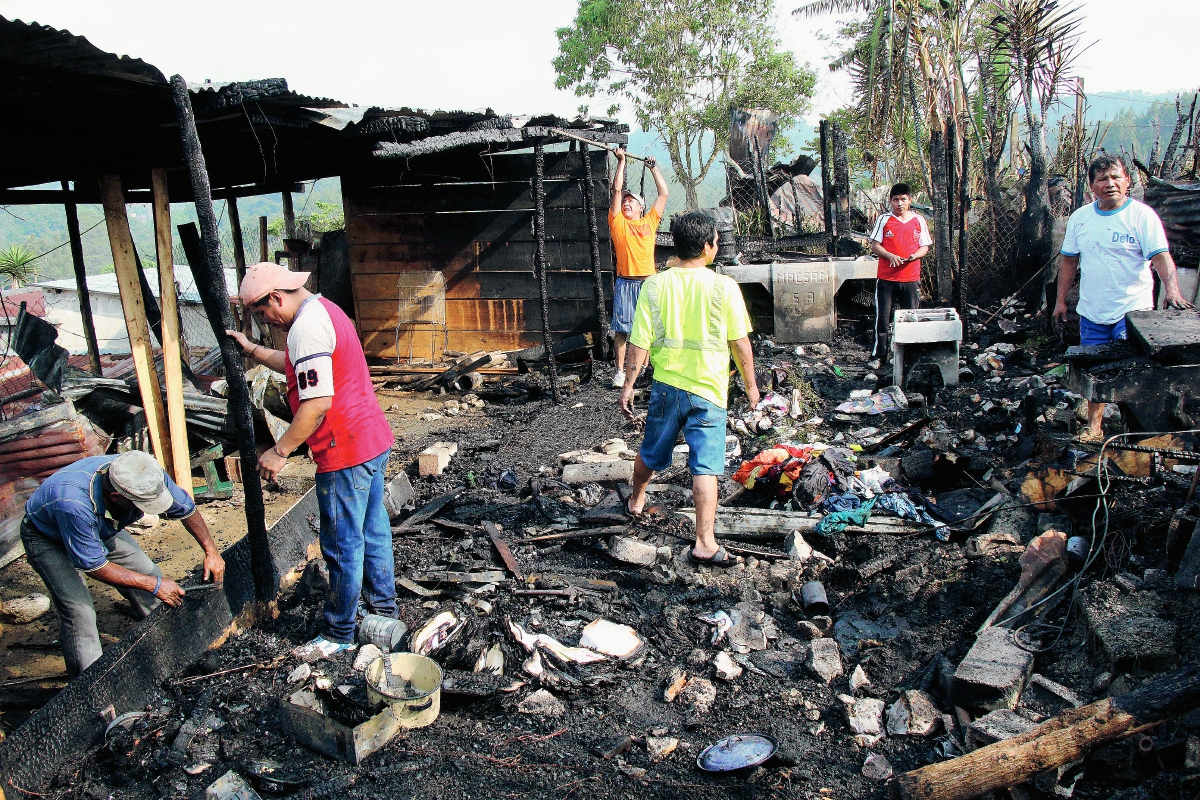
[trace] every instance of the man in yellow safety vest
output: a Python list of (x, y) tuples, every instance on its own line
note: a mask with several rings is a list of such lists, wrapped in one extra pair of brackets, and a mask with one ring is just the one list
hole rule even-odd
[(715, 542), (714, 527), (720, 477), (724, 474), (729, 363), (731, 353), (744, 380), (751, 408), (760, 402), (749, 336), (751, 324), (739, 286), (730, 278), (707, 269), (716, 256), (718, 235), (714, 218), (696, 210), (676, 217), (671, 224), (679, 265), (646, 279), (635, 310), (620, 404), (623, 414), (632, 419), (633, 385), (648, 356), (655, 369), (645, 434), (635, 465), (632, 494), (625, 509), (632, 515), (641, 514), (646, 501), (646, 488), (655, 471), (669, 467), (678, 434), (681, 430), (689, 447), (688, 466), (693, 478), (693, 498), (696, 511), (696, 541), (690, 556), (694, 563), (729, 567), (737, 560)]

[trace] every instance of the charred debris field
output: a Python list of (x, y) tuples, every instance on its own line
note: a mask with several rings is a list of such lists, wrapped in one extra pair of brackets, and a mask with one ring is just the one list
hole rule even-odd
[[(392, 524), (405, 648), (426, 652), (444, 668), (439, 717), (428, 727), (400, 731), (355, 766), (302, 746), (284, 707), (298, 691), (326, 699), (329, 718), (349, 728), (376, 714), (364, 689), (364, 647), (329, 660), (301, 663), (291, 651), (316, 635), (327, 584), (319, 559), (278, 603), (278, 614), (215, 649), (163, 685), (159, 699), (111, 730), (83, 766), (59, 776), (49, 797), (198, 798), (229, 770), (264, 797), (595, 797), (886, 797), (894, 777), (1018, 735), (1073, 707), (1129, 693), (1196, 660), (1198, 599), (1171, 582), (1184, 544), (1167, 541), (1192, 477), (1152, 454), (1109, 452), (1121, 479), (1099, 488), (1094, 479), (1096, 449), (1073, 442), (1079, 398), (1061, 385), (1063, 345), (1038, 334), (1032, 320), (1011, 312), (986, 329), (976, 323), (962, 351), (962, 385), (930, 384), (879, 396), (890, 381), (866, 368), (867, 353), (847, 325), (833, 344), (783, 348), (761, 338), (755, 348), (767, 411), (748, 417), (743, 394), (732, 392), (729, 461), (717, 531), (741, 563), (724, 570), (690, 564), (690, 479), (682, 466), (655, 477), (649, 511), (635, 521), (621, 514), (620, 480), (586, 481), (588, 466), (628, 461), (640, 440), (640, 427), (621, 418), (607, 371), (568, 386), (562, 404), (482, 387), (483, 408), (453, 395), (429, 396), (427, 415), (457, 411), (456, 428), (404, 441), (390, 467), (407, 473), (416, 496)], [(992, 797), (1195, 798), (1199, 719), (1182, 716), (1116, 741)], [(696, 763), (705, 747), (736, 734), (762, 734), (779, 748), (767, 761), (725, 773), (705, 772)], [(438, 439), (459, 445), (441, 475), (420, 478), (414, 457)], [(981, 646), (985, 622), (1002, 633), (999, 653)], [(1176, 436), (1156, 446), (1190, 451), (1193, 440)], [(1108, 524), (1092, 523), (1100, 493)], [(1066, 546), (1077, 535), (1087, 541), (1082, 557)]]

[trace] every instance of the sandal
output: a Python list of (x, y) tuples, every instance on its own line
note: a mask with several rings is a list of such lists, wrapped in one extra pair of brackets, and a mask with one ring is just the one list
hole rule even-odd
[(1106, 439), (1105, 434), (1096, 434), (1089, 428), (1085, 428), (1074, 437), (1074, 441), (1080, 444), (1087, 445), (1101, 445)]
[(721, 545), (717, 552), (713, 555), (709, 557), (701, 557), (696, 555), (694, 549), (689, 551), (689, 561), (696, 565), (712, 566), (725, 568), (733, 566), (737, 562), (737, 558), (733, 556)]
[(630, 506), (631, 495), (630, 497), (625, 499), (622, 503), (622, 507), (626, 516), (631, 519), (639, 519), (646, 511), (645, 507), (639, 512), (633, 512)]

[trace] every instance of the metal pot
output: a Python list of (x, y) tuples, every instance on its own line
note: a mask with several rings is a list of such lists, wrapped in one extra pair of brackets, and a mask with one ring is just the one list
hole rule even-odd
[(402, 727), (411, 729), (424, 727), (434, 723), (440, 712), (440, 693), (443, 676), (442, 668), (430, 658), (410, 653), (391, 653), (375, 660), (366, 668), (365, 675), (368, 696), (373, 704), (386, 704), (391, 707), (393, 715)]

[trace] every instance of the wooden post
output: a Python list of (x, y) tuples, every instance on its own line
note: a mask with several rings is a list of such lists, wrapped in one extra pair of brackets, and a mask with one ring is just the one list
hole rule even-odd
[[(237, 281), (239, 288), (245, 276), (247, 266), (240, 215), (236, 198), (231, 196), (227, 202), (234, 253)], [(242, 309), (240, 331), (249, 338), (252, 334), (252, 315), (248, 309)]]
[(173, 264), (170, 208), (166, 169), (154, 168), (151, 172), (153, 217), (155, 228), (161, 316), (162, 345), (167, 412), (172, 456), (171, 473), (176, 483), (190, 495), (194, 495), (191, 477), (190, 458), (183, 400), (183, 385), (182, 362), (180, 347), (181, 338)]
[(534, 145), (535, 159), (534, 195), (535, 201), (535, 270), (539, 278), (539, 287), (542, 315), (543, 339), (549, 365), (549, 374), (553, 402), (557, 405), (561, 402), (552, 338), (550, 330), (548, 289), (547, 262), (545, 250), (544, 165), (544, 146), (539, 139)]
[[(958, 271), (954, 262), (957, 253), (956, 238), (959, 216), (957, 212), (958, 198), (957, 184), (958, 152), (958, 134), (956, 121), (952, 119), (947, 122), (945, 136), (946, 174), (946, 203), (948, 226), (947, 244), (951, 253), (950, 274), (951, 283), (945, 303), (950, 304), (955, 303)], [(939, 287), (939, 297), (942, 292)]]
[(1077, 144), (1076, 163), (1076, 184), (1074, 202), (1075, 209), (1081, 207), (1086, 189), (1086, 177), (1088, 166), (1088, 154), (1084, 152), (1086, 129), (1085, 115), (1086, 111), (1086, 97), (1083, 77), (1077, 77), (1077, 82), (1075, 104), (1075, 132)]
[(1015, 110), (1010, 114), (1009, 125), (1010, 129), (1009, 134), (1010, 151), (1009, 152), (1010, 158), (1009, 165), (1011, 170), (1015, 172), (1019, 165), (1020, 159), (1019, 154), (1020, 150), (1019, 135), (1019, 120)]
[(1079, 708), (1070, 709), (1027, 732), (989, 745), (960, 757), (940, 762), (897, 776), (891, 784), (891, 796), (899, 800), (964, 800), (981, 796), (995, 790), (1020, 784), (1040, 772), (1081, 760), (1091, 748), (1131, 736), (1200, 707), (1200, 665), (1192, 664), (1177, 672), (1117, 698), (1107, 698)]
[[(596, 356), (601, 359), (606, 359), (608, 345), (609, 325), (604, 292), (602, 267), (600, 258), (598, 226), (594, 200), (595, 187), (589, 147), (586, 143), (578, 143), (583, 163), (584, 178), (583, 185), (583, 206), (588, 227), (594, 288), (597, 310), (597, 321), (599, 337), (595, 347)], [(576, 144), (574, 139), (571, 144)]]
[(95, 376), (102, 377), (102, 369), (86, 277), (86, 271), (76, 205), (68, 181), (64, 180), (61, 183), (65, 199), (64, 206), (76, 283), (84, 334), (91, 370)]
[(821, 179), (824, 222), (825, 232), (830, 236), (829, 253), (833, 255), (837, 233), (836, 221), (833, 215), (832, 196), (831, 139), (829, 129), (830, 122), (822, 119), (819, 124), (819, 128), (821, 155)]
[(937, 300), (940, 305), (949, 305), (952, 297), (952, 261), (953, 261), (947, 191), (947, 169), (946, 140), (943, 130), (935, 128), (931, 131), (930, 148), (930, 164), (932, 197), (934, 213), (934, 228), (933, 232), (936, 272)]
[(969, 139), (964, 135), (961, 147), (961, 173), (959, 181), (959, 201), (958, 205), (959, 219), (957, 307), (960, 312), (960, 316), (965, 317), (967, 310), (968, 263), (969, 243), (968, 221), (970, 205), (969, 178), (970, 152)]
[(296, 234), (296, 225), (294, 209), (292, 197), (290, 191), (285, 191), (281, 193), (285, 230), (285, 236), (288, 238), (295, 238)]
[(270, 261), (268, 249), (268, 218), (265, 216), (259, 216), (259, 233), (260, 255), (259, 263)]
[(264, 501), (258, 470), (256, 445), (250, 398), (239, 347), (224, 331), (234, 326), (221, 258), (219, 234), (211, 197), (211, 187), (197, 131), (187, 85), (182, 76), (174, 75), (170, 81), (181, 135), (183, 151), (190, 174), (202, 248), (198, 258), (189, 258), (206, 312), (220, 346), (228, 385), (229, 415), (233, 422), (241, 460), (251, 566), (257, 599), (263, 602), (270, 600), (277, 591), (276, 575), (266, 531)]
[(156, 458), (165, 469), (172, 468), (174, 462), (149, 330), (134, 253), (134, 245), (129, 227), (121, 181), (117, 174), (100, 177), (100, 188), (116, 276), (144, 413)]
[(831, 125), (832, 141), (832, 174), (834, 186), (834, 213), (838, 238), (849, 236), (851, 230), (850, 221), (850, 187), (848, 161), (848, 145), (846, 132), (834, 121)]

